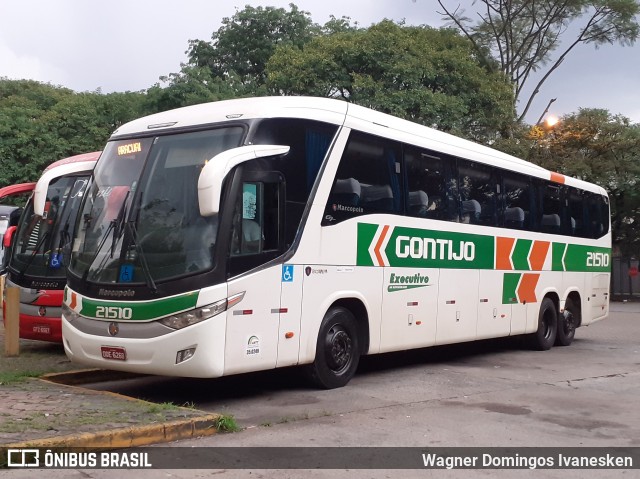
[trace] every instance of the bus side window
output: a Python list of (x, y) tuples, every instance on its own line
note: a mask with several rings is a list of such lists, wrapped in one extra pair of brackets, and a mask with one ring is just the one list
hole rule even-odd
[(237, 256), (259, 254), (265, 252), (278, 250), (281, 245), (282, 234), (280, 208), (280, 189), (278, 183), (262, 182), (243, 182), (241, 195), (236, 204), (232, 229), (231, 256)]
[(350, 137), (340, 162), (330, 195), (328, 199), (322, 225), (334, 224), (362, 214), (379, 213), (400, 213), (402, 209), (402, 194), (400, 180), (400, 156), (398, 143), (357, 132), (353, 132)]
[(491, 226), (495, 226), (497, 222), (496, 215), (496, 192), (495, 179), (490, 167), (463, 160), (458, 160), (458, 182), (460, 205), (460, 210), (461, 222)]
[(587, 204), (585, 192), (572, 187), (568, 187), (565, 193), (566, 201), (566, 216), (565, 220), (569, 228), (568, 234), (579, 237), (588, 237), (589, 233), (584, 220), (586, 217)]
[(562, 231), (562, 223), (561, 190), (559, 186), (551, 184), (545, 182), (541, 184), (539, 189), (540, 193), (541, 208), (539, 222), (541, 232), (560, 234)]
[(501, 212), (501, 219), (498, 224), (507, 228), (529, 230), (533, 230), (532, 225), (532, 217), (531, 213), (533, 201), (531, 184), (525, 176), (503, 172), (502, 175), (502, 196), (504, 208)]
[(447, 200), (450, 194), (447, 190), (447, 185), (450, 174), (447, 170), (447, 165), (443, 159), (436, 154), (411, 148), (407, 148), (404, 154), (407, 188), (407, 214), (411, 216), (443, 220), (450, 220), (453, 216), (457, 217), (453, 211), (449, 211), (450, 202)]
[(589, 237), (594, 238), (599, 238), (608, 233), (609, 224), (607, 220), (610, 213), (607, 199), (599, 194), (591, 193), (588, 199), (588, 207)]

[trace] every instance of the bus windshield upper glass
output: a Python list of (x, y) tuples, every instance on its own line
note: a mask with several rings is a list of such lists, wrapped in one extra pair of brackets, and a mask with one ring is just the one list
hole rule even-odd
[(245, 130), (241, 125), (204, 131), (130, 140), (112, 141), (108, 143), (96, 168), (83, 209), (78, 219), (78, 232), (73, 249), (70, 267), (72, 273), (89, 281), (106, 284), (123, 283), (146, 283), (152, 285), (157, 281), (184, 275), (198, 274), (213, 267), (213, 252), (217, 231), (217, 217), (203, 217), (199, 214), (197, 186), (199, 175), (206, 162), (223, 151), (240, 146)]
[(79, 176), (69, 176), (57, 178), (50, 183), (47, 192), (44, 216), (34, 214), (32, 197), (25, 208), (23, 219), (20, 224), (16, 242), (11, 259), (11, 268), (18, 273), (34, 277), (65, 278), (69, 259), (71, 243), (76, 216), (78, 210), (89, 179), (89, 174)]

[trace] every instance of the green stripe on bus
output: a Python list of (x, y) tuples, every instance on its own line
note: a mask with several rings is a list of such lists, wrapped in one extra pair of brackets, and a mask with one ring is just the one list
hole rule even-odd
[(518, 239), (514, 248), (512, 255), (512, 259), (514, 270), (530, 270), (528, 259), (531, 248), (533, 241), (524, 239)]
[(133, 301), (129, 302), (125, 301), (101, 301), (82, 297), (82, 308), (80, 312), (81, 315), (89, 318), (102, 319), (145, 321), (156, 319), (180, 312), (195, 308), (198, 297), (198, 292), (191, 292), (181, 295), (149, 301), (139, 302)]
[[(387, 235), (382, 242), (376, 235), (381, 225), (362, 223), (357, 224), (357, 239), (356, 266), (378, 266), (381, 261), (392, 267), (445, 268), (458, 269), (478, 269), (493, 270), (495, 265), (495, 236), (421, 229), (398, 226), (388, 228)], [(610, 272), (611, 248), (552, 242), (551, 251), (551, 271), (588, 272)], [(525, 239), (517, 239), (511, 257), (514, 270), (529, 271), (529, 256), (531, 252), (533, 240)], [(380, 247), (386, 242), (385, 251), (374, 251), (376, 247)], [(374, 245), (374, 240), (380, 243)]]
[(374, 264), (369, 253), (369, 248), (375, 236), (378, 226), (378, 225), (363, 223), (358, 223), (357, 228), (357, 265), (366, 266), (374, 266)]
[(516, 293), (519, 282), (522, 275), (519, 273), (505, 273), (503, 279), (503, 291), (502, 304), (512, 304), (517, 302), (517, 293)]
[(554, 242), (552, 245), (552, 271), (564, 271), (564, 268), (562, 260), (567, 246), (565, 243), (558, 243)]
[(610, 272), (610, 254), (611, 250), (608, 248), (603, 248), (569, 244), (564, 259), (564, 263), (566, 271), (587, 272)]

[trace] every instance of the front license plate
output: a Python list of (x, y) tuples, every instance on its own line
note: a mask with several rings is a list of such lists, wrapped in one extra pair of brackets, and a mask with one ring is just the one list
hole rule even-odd
[(50, 327), (49, 325), (34, 325), (32, 329), (34, 333), (50, 335), (51, 334)]
[(120, 347), (116, 347), (102, 346), (101, 348), (101, 352), (103, 359), (111, 360), (126, 361), (126, 352), (125, 348)]

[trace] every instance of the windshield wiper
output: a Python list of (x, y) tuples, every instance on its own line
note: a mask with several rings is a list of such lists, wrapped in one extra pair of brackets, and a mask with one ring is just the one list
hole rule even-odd
[(50, 234), (49, 231), (46, 231), (36, 244), (33, 252), (29, 258), (25, 266), (18, 270), (19, 276), (23, 277), (25, 272), (26, 272), (33, 262), (40, 249)]
[(130, 191), (127, 191), (121, 207), (116, 218), (111, 222), (114, 222), (113, 237), (110, 252), (110, 257), (113, 258), (117, 242), (121, 237), (124, 231), (123, 224), (126, 217), (126, 206), (127, 200), (130, 194)]
[(138, 243), (138, 236), (137, 229), (133, 221), (125, 222), (125, 227), (128, 227), (132, 237), (133, 241), (134, 247), (140, 258), (140, 261), (145, 278), (146, 283), (148, 287), (153, 293), (157, 293), (157, 287), (154, 281), (143, 249)]
[[(110, 256), (112, 259), (115, 251), (115, 245), (120, 236), (118, 235), (117, 226), (123, 219), (125, 217), (124, 212), (126, 209), (126, 201), (129, 195), (130, 191), (128, 191), (121, 206), (117, 216), (109, 222), (109, 225), (104, 233), (96, 250), (91, 259), (87, 264), (87, 268), (84, 272), (82, 280), (86, 282), (92, 264), (100, 253), (111, 231), (114, 230), (110, 252)], [(106, 256), (99, 266), (101, 267), (104, 262), (106, 262)], [(85, 223), (87, 220), (85, 214)]]

